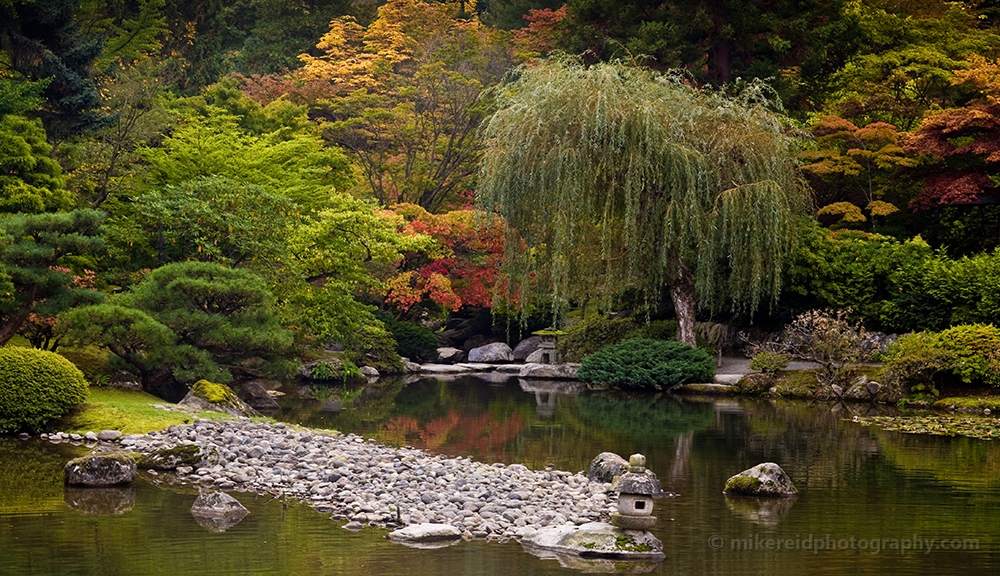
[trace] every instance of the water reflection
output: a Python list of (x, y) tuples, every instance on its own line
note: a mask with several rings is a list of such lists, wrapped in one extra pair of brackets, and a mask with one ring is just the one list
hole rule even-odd
[(66, 505), (85, 515), (112, 515), (123, 514), (133, 509), (136, 503), (136, 490), (134, 486), (120, 487), (77, 487), (65, 486), (64, 491), (64, 501)]
[(725, 500), (728, 509), (736, 516), (758, 525), (771, 528), (776, 527), (788, 514), (797, 498), (763, 498), (739, 496), (730, 496), (726, 495)]
[[(361, 434), (483, 460), (583, 471), (598, 452), (643, 453), (665, 488), (682, 496), (655, 500), (653, 534), (663, 542), (667, 557), (652, 573), (798, 575), (856, 573), (993, 575), (1000, 570), (997, 536), (1000, 528), (1000, 442), (907, 435), (862, 427), (850, 421), (853, 413), (870, 407), (784, 401), (698, 400), (652, 395), (524, 390), (516, 379), (490, 383), (467, 376), (450, 380), (387, 381), (340, 395), (341, 412), (324, 412), (321, 400), (295, 400), (294, 388), (285, 388), (280, 419)], [(461, 542), (440, 550), (414, 550), (386, 542), (384, 532), (366, 528), (355, 534), (338, 528), (340, 524), (306, 507), (247, 494), (238, 496), (252, 514), (223, 533), (207, 532), (189, 514), (193, 495), (160, 490), (145, 478), (136, 484), (135, 504), (126, 514), (90, 516), (66, 507), (61, 465), (82, 450), (63, 445), (0, 438), (0, 574), (225, 574), (468, 575), (573, 574), (557, 560), (541, 560), (512, 543)], [(722, 496), (723, 483), (732, 475), (766, 460), (779, 463), (801, 491), (798, 499), (759, 503), (735, 502)], [(898, 550), (842, 549), (812, 550), (749, 548), (740, 543), (832, 538), (836, 541), (914, 538), (970, 542), (970, 548), (903, 554)]]

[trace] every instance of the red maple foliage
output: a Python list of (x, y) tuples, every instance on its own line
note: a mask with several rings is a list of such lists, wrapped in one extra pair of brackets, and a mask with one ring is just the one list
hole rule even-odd
[(534, 55), (542, 55), (552, 52), (560, 45), (566, 33), (563, 23), (568, 14), (568, 7), (564, 4), (560, 9), (553, 10), (549, 8), (541, 9), (531, 9), (524, 17), (529, 23), (526, 27), (513, 31), (517, 45), (522, 49)]
[(904, 147), (911, 152), (925, 156), (929, 161), (931, 170), (920, 193), (910, 204), (911, 209), (919, 210), (959, 204), (980, 204), (996, 202), (994, 177), (1000, 176), (1000, 103), (982, 102), (961, 108), (944, 110), (927, 117), (919, 128), (906, 139)]
[(425, 252), (408, 254), (400, 264), (398, 274), (386, 282), (390, 290), (385, 300), (406, 311), (426, 297), (443, 307), (454, 311), (465, 305), (488, 307), (492, 304), (492, 290), (498, 278), (503, 252), (503, 225), (498, 219), (487, 223), (479, 221), (472, 210), (457, 210), (441, 214), (432, 214), (414, 204), (401, 204), (393, 207), (393, 212), (402, 215), (408, 224), (405, 233), (426, 234), (434, 240), (433, 246)]

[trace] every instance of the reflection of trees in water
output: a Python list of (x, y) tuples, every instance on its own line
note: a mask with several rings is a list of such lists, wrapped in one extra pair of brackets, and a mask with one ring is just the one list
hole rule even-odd
[(25, 441), (0, 437), (0, 487), (0, 514), (35, 513), (63, 507), (63, 467), (67, 460), (84, 454), (87, 449), (66, 445), (55, 445), (40, 441)]
[(937, 481), (961, 489), (976, 491), (995, 489), (1000, 485), (1000, 443), (963, 437), (948, 438), (937, 436), (906, 434), (898, 432), (880, 431), (875, 435), (880, 450), (890, 464), (907, 472), (928, 474)]
[(633, 438), (670, 437), (706, 429), (713, 423), (714, 415), (711, 405), (684, 403), (671, 396), (659, 395), (630, 396), (608, 393), (584, 393), (576, 397), (576, 407), (581, 419), (589, 426), (594, 426)]
[(746, 401), (739, 404), (743, 417), (721, 419), (719, 425), (722, 429), (724, 441), (730, 445), (726, 451), (734, 455), (731, 475), (761, 462), (772, 461), (781, 465), (799, 489), (810, 487), (832, 488), (853, 484), (855, 475), (878, 453), (878, 446), (867, 429), (844, 419), (849, 416), (840, 406), (825, 403)]
[(314, 390), (310, 399), (303, 399), (297, 387), (293, 385), (284, 387), (291, 392), (277, 399), (282, 409), (273, 416), (280, 420), (318, 428), (327, 428), (360, 433), (377, 429), (380, 424), (391, 416), (395, 407), (395, 400), (405, 385), (402, 377), (379, 378), (375, 383), (364, 386), (360, 391), (337, 384), (313, 384), (312, 387), (323, 389), (319, 395), (325, 399), (339, 398), (346, 393), (353, 397), (349, 403), (344, 403), (347, 408), (337, 413), (323, 412), (324, 402), (314, 399), (317, 395)]
[(477, 414), (461, 413), (454, 410), (441, 417), (422, 423), (416, 419), (408, 416), (399, 416), (391, 418), (376, 436), (380, 440), (388, 443), (400, 445), (409, 445), (420, 448), (466, 455), (471, 454), (483, 459), (496, 460), (504, 453), (506, 444), (512, 441), (525, 427), (525, 420), (517, 411), (499, 419), (489, 410)]

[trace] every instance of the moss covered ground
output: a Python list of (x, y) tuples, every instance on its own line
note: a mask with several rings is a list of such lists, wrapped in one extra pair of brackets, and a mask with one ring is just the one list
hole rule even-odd
[(144, 392), (105, 387), (91, 387), (86, 401), (60, 422), (55, 428), (65, 432), (84, 433), (88, 431), (119, 430), (125, 434), (139, 434), (161, 429), (174, 425), (190, 423), (196, 418), (222, 420), (230, 417), (216, 412), (206, 412), (192, 413), (176, 411), (169, 411), (152, 407), (156, 404), (167, 405), (165, 401)]

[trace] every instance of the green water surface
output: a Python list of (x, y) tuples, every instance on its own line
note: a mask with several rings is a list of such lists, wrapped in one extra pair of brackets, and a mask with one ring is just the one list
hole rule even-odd
[[(341, 412), (322, 412), (320, 402), (298, 402), (292, 385), (279, 418), (308, 425), (357, 432), (388, 442), (483, 460), (580, 471), (600, 452), (643, 453), (665, 487), (681, 496), (656, 500), (655, 514), (660, 519), (653, 531), (665, 543), (666, 560), (651, 569), (654, 574), (758, 574), (762, 575), (879, 574), (937, 574), (990, 575), (1000, 573), (1000, 443), (959, 438), (913, 436), (867, 428), (850, 422), (848, 410), (826, 404), (680, 400), (666, 395), (570, 394), (524, 392), (516, 380), (495, 383), (468, 377), (450, 381), (390, 382), (357, 395)], [(252, 513), (223, 533), (201, 527), (188, 511), (197, 494), (192, 488), (159, 486), (157, 477), (146, 475), (129, 491), (99, 497), (63, 490), (61, 466), (83, 449), (36, 440), (0, 439), (0, 575), (252, 574), (313, 575), (573, 574), (580, 571), (525, 553), (518, 543), (466, 542), (438, 550), (414, 550), (386, 541), (383, 530), (367, 528), (355, 534), (309, 507), (253, 494), (234, 493)], [(761, 502), (728, 499), (720, 493), (728, 476), (763, 461), (777, 461), (789, 474), (801, 492), (797, 499)], [(116, 514), (93, 514), (99, 506), (117, 510)], [(620, 565), (591, 568), (629, 570), (636, 566)]]

